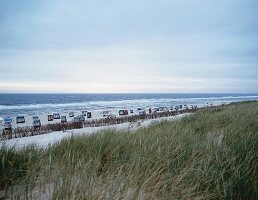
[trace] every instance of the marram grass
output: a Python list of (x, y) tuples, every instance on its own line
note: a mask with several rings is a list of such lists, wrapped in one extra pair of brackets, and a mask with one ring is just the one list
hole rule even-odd
[(258, 115), (258, 102), (234, 103), (224, 107), (199, 111), (195, 114), (175, 122), (164, 122), (140, 129), (135, 132), (121, 132), (113, 130), (99, 132), (91, 135), (67, 139), (47, 149), (38, 149), (31, 147), (18, 151), (4, 148), (0, 150), (1, 167), (0, 179), (1, 189), (7, 194), (6, 198), (15, 199), (257, 199), (258, 186), (257, 175)]

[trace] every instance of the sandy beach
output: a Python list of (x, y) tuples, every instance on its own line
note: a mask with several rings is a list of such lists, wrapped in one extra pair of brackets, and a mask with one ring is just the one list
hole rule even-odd
[[(20, 115), (25, 117), (25, 123), (17, 123), (16, 120), (16, 116), (0, 116), (3, 120), (6, 117), (11, 117), (12, 119), (12, 128), (31, 127), (33, 124), (33, 116), (37, 116), (40, 121), (42, 125), (52, 124), (61, 123), (61, 118), (59, 119), (55, 119), (52, 121), (48, 121), (48, 114), (53, 116), (53, 113), (57, 113), (61, 116), (66, 116), (67, 122), (73, 122), (75, 116), (83, 115), (82, 114), (83, 111), (87, 111), (91, 113), (91, 118), (87, 118), (87, 116), (85, 116), (85, 120), (87, 121), (96, 120), (104, 118), (102, 112), (105, 111), (109, 111), (109, 115), (111, 115), (117, 117), (124, 117), (119, 115), (119, 110), (128, 110), (128, 114), (124, 116), (128, 116), (139, 115), (139, 112), (136, 107), (122, 107), (124, 108), (120, 108), (101, 110), (87, 110), (75, 111), (59, 112), (55, 112), (53, 109), (53, 112), (47, 114), (43, 113), (36, 114), (34, 115), (21, 113)], [(143, 108), (139, 107), (143, 110), (147, 113), (149, 113), (149, 109), (151, 109), (151, 112), (154, 112), (154, 109), (158, 107), (151, 107), (147, 108)], [(197, 104), (196, 106), (199, 108), (206, 107), (207, 107), (207, 104)], [(0, 131), (4, 129), (4, 123), (0, 123)], [(217, 106), (222, 104), (220, 102), (217, 102), (213, 103), (213, 106)], [(74, 113), (74, 117), (70, 117), (68, 112), (72, 112)], [(173, 105), (173, 110), (175, 110), (175, 106), (180, 106), (178, 105)], [(164, 106), (168, 109), (170, 109), (170, 107), (169, 107)], [(187, 106), (190, 107), (190, 105)]]
[(71, 136), (86, 135), (90, 134), (95, 133), (101, 130), (107, 130), (112, 129), (126, 131), (135, 131), (140, 128), (146, 127), (154, 123), (159, 123), (163, 121), (171, 121), (181, 119), (181, 118), (190, 115), (188, 114), (182, 114), (180, 115), (167, 117), (154, 119), (142, 120), (136, 122), (119, 124), (107, 126), (97, 127), (87, 127), (80, 129), (76, 129), (64, 131), (52, 132), (47, 134), (32, 136), (28, 136), (28, 137), (9, 139), (11, 140), (0, 141), (0, 148), (4, 146), (8, 147), (9, 148), (13, 147), (19, 149), (30, 145), (34, 145), (40, 148), (44, 148), (54, 144), (61, 141), (63, 139), (71, 137)]

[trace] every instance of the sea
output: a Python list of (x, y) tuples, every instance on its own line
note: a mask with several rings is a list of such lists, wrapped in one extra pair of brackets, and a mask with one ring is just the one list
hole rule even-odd
[(134, 109), (139, 107), (144, 108), (163, 107), (167, 107), (181, 105), (193, 105), (204, 106), (208, 103), (217, 104), (243, 101), (258, 100), (258, 94), (250, 93), (241, 94), (233, 93), (228, 94), (224, 93), (176, 93), (154, 94), (147, 93), (141, 94), (137, 93), (137, 94), (128, 93), (124, 94), (61, 94), (20, 94), (2, 94), (0, 96), (0, 117), (5, 117), (9, 116), (11, 117), (19, 115), (37, 115), (56, 112), (63, 113), (74, 111), (74, 112), (83, 110), (92, 111), (98, 111), (117, 109)]

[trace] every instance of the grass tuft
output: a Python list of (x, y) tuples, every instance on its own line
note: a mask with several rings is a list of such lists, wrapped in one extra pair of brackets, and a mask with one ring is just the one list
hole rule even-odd
[(140, 129), (135, 132), (124, 132), (113, 130), (103, 131), (90, 135), (70, 138), (63, 141), (46, 149), (37, 149), (33, 146), (17, 151), (13, 149), (1, 148), (0, 153), (1, 165), (0, 186), (10, 198), (47, 199), (167, 199), (257, 199), (257, 169), (258, 121), (258, 102), (233, 103), (225, 107), (198, 111), (193, 115), (174, 122), (164, 122)]

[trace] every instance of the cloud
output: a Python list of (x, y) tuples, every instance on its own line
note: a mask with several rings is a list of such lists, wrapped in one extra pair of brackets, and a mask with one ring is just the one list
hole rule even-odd
[(27, 1), (13, 3), (3, 0), (0, 9), (0, 26), (3, 27), (0, 31), (0, 91), (46, 91), (121, 92), (228, 92), (256, 92), (258, 88), (256, 81), (258, 77), (258, 61), (257, 56), (258, 34), (257, 13), (255, 9), (258, 5), (256, 0), (243, 1), (239, 0), (211, 1), (170, 0), (138, 1), (106, 1), (102, 0), (90, 1)]

